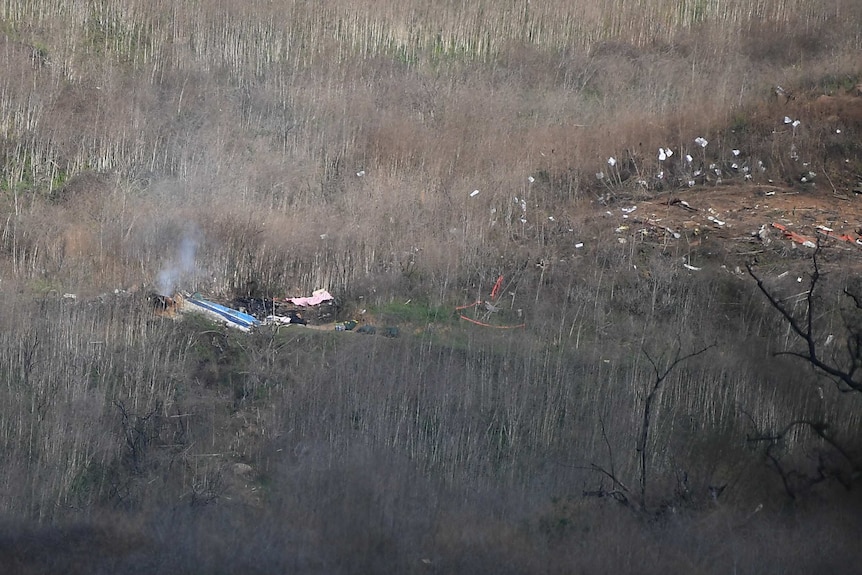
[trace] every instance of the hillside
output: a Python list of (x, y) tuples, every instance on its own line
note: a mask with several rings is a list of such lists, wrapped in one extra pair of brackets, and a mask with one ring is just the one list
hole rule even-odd
[[(862, 5), (854, 0), (496, 2), (224, 2), (0, 0), (0, 438), (0, 571), (12, 573), (698, 573), (851, 572), (859, 562), (862, 396), (858, 379), (862, 245)], [(311, 294), (322, 288), (336, 298), (324, 311), (300, 310), (310, 325), (260, 325), (245, 333), (199, 313), (175, 314), (169, 298), (181, 293), (244, 309)]]
[[(817, 236), (831, 235), (833, 239), (846, 235), (845, 242), (852, 246), (859, 237), (860, 225), (858, 196), (862, 191), (856, 158), (855, 128), (862, 117), (862, 85), (831, 96), (816, 92), (796, 96), (791, 104), (777, 98), (769, 105), (760, 107), (747, 125), (728, 130), (731, 142), (724, 142), (723, 161), (705, 162), (692, 159), (676, 162), (686, 166), (682, 185), (665, 193), (649, 195), (640, 202), (637, 194), (631, 204), (620, 208), (620, 213), (651, 235), (664, 233), (674, 239), (684, 236), (688, 247), (696, 247), (704, 239), (712, 239), (729, 251), (735, 249), (752, 254), (743, 244), (767, 243), (771, 236), (784, 236), (774, 224), (786, 226), (816, 243)], [(763, 161), (752, 159), (763, 153), (757, 148), (772, 145), (773, 161), (787, 165), (785, 176), (775, 180), (761, 175), (770, 170)], [(795, 142), (805, 138), (802, 131), (818, 133), (823, 140), (816, 155), (812, 154), (807, 161), (799, 157)], [(757, 235), (764, 225), (770, 233)], [(710, 145), (704, 138), (704, 149)]]

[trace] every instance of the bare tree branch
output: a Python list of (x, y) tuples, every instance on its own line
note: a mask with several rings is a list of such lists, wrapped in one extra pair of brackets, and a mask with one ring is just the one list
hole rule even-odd
[[(862, 337), (862, 333), (851, 333), (847, 343), (850, 368), (843, 368), (822, 358), (819, 352), (816, 336), (814, 322), (816, 304), (814, 294), (822, 277), (818, 260), (822, 248), (819, 242), (812, 259), (813, 268), (806, 297), (807, 307), (804, 318), (800, 319), (766, 286), (764, 281), (754, 270), (751, 264), (745, 264), (749, 274), (755, 280), (759, 289), (767, 299), (769, 303), (783, 318), (805, 346), (805, 352), (785, 351), (778, 354), (795, 356), (807, 361), (814, 367), (834, 380), (841, 392), (862, 392), (862, 382), (856, 378), (862, 360), (856, 350), (862, 346), (858, 346), (854, 349), (854, 338)], [(862, 309), (862, 300), (845, 289), (844, 293), (852, 299), (858, 309)]]
[(639, 440), (636, 448), (640, 456), (640, 476), (639, 480), (640, 490), (640, 503), (642, 508), (646, 507), (647, 471), (647, 459), (648, 452), (647, 447), (652, 414), (652, 406), (664, 381), (679, 364), (703, 353), (712, 348), (715, 344), (708, 345), (696, 351), (681, 356), (682, 347), (677, 340), (677, 345), (672, 359), (664, 369), (660, 368), (657, 363), (649, 354), (646, 349), (642, 350), (653, 369), (655, 378), (644, 400), (644, 408)]
[(837, 465), (828, 462), (822, 452), (818, 456), (818, 463), (816, 469), (816, 475), (812, 476), (793, 468), (789, 469), (783, 464), (780, 457), (775, 451), (790, 432), (797, 427), (806, 427), (812, 431), (846, 461), (850, 464), (852, 469), (858, 470), (858, 465), (848, 452), (828, 433), (829, 425), (821, 421), (806, 419), (798, 419), (788, 423), (780, 431), (768, 434), (761, 433), (746, 436), (749, 443), (768, 442), (765, 452), (766, 458), (779, 475), (786, 493), (792, 499), (796, 499), (800, 492), (826, 480), (834, 478), (849, 489), (853, 481), (842, 477)]
[(844, 288), (843, 293), (854, 301), (856, 308), (862, 310), (862, 298), (855, 294), (851, 292), (846, 288)]

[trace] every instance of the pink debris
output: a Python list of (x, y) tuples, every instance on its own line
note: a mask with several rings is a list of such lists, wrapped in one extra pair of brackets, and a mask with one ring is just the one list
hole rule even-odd
[(325, 289), (319, 289), (312, 292), (312, 296), (306, 297), (287, 298), (286, 301), (299, 306), (314, 306), (330, 300), (334, 299), (332, 295)]

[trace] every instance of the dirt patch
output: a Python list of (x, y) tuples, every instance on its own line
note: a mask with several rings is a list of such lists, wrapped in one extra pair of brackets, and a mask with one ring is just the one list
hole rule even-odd
[[(840, 198), (831, 193), (812, 191), (797, 191), (792, 189), (758, 185), (744, 185), (684, 191), (668, 197), (634, 203), (618, 211), (634, 224), (653, 228), (657, 227), (665, 232), (692, 239), (706, 233), (713, 237), (728, 241), (751, 241), (764, 228), (776, 230), (768, 235), (784, 236), (773, 224), (780, 224), (802, 236), (816, 238), (828, 230), (837, 235), (857, 236), (862, 228), (862, 200), (856, 197)], [(622, 212), (632, 207), (638, 208), (628, 214)]]
[(653, 165), (641, 167), (636, 187), (608, 162), (614, 177), (600, 178), (604, 188), (595, 192), (602, 205), (585, 218), (594, 240), (607, 241), (611, 230), (620, 244), (635, 242), (686, 249), (690, 255), (715, 256), (718, 252), (739, 257), (722, 257), (723, 264), (742, 265), (745, 257), (766, 251), (782, 257), (807, 254), (820, 241), (835, 254), (847, 253), (850, 262), (862, 263), (862, 158), (858, 135), (862, 129), (862, 85), (825, 92), (818, 89), (794, 95), (777, 86), (778, 97), (767, 99), (740, 113), (732, 126), (713, 131), (711, 138), (694, 140), (706, 150), (703, 157), (694, 159), (681, 148), (672, 158), (659, 149), (661, 186), (648, 176)]

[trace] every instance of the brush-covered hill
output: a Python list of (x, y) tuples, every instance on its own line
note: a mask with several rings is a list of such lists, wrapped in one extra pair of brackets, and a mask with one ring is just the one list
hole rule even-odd
[[(7, 0), (0, 2), (0, 506), (0, 571), (20, 573), (661, 572), (848, 572), (858, 563), (861, 395), (799, 357), (811, 352), (854, 382), (858, 360), (862, 153), (862, 5), (853, 0), (448, 2), (273, 1)], [(181, 322), (154, 312), (147, 294), (186, 291), (227, 303), (308, 295), (321, 288), (336, 296), (335, 319), (399, 329), (366, 334), (270, 325), (244, 333), (190, 313)]]

